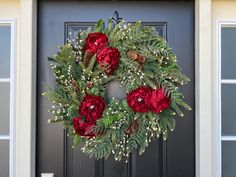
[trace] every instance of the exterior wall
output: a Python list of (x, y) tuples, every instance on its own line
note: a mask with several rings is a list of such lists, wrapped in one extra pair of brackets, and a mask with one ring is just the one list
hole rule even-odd
[(20, 0), (1, 0), (0, 3), (1, 4), (0, 7), (0, 15), (2, 19), (2, 17), (11, 18), (19, 18), (20, 14)]
[(217, 86), (218, 80), (218, 76), (219, 72), (217, 68), (219, 67), (218, 64), (218, 52), (219, 48), (218, 41), (218, 23), (221, 21), (234, 22), (232, 21), (236, 22), (236, 12), (235, 14), (236, 6), (236, 1), (232, 0), (213, 0), (212, 3), (212, 18), (211, 22), (212, 36), (212, 76), (212, 108), (212, 118), (213, 116), (212, 122), (213, 128), (212, 126), (213, 139), (212, 137), (213, 147), (213, 160), (214, 172), (214, 176), (221, 176), (220, 171), (216, 169), (222, 168), (221, 167), (219, 162), (221, 159), (220, 155), (219, 140), (219, 135), (219, 129), (221, 128), (217, 122), (219, 121), (218, 116), (218, 104), (219, 100), (217, 99), (218, 95)]

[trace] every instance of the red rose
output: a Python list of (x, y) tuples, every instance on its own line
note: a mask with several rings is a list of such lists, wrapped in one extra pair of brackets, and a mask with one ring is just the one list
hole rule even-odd
[(97, 61), (101, 68), (104, 69), (104, 70), (106, 74), (110, 74), (114, 72), (118, 67), (119, 63), (119, 59), (120, 55), (119, 50), (116, 48), (108, 47), (103, 48), (101, 51), (98, 52), (97, 57)]
[(167, 97), (166, 97), (163, 89), (159, 89), (157, 90), (152, 90), (150, 99), (151, 107), (152, 112), (159, 113), (168, 108), (169, 108), (170, 104), (170, 99)]
[(95, 127), (95, 123), (91, 123), (91, 122), (84, 121), (82, 117), (75, 117), (73, 120), (74, 130), (75, 128), (76, 133), (82, 136), (88, 136), (92, 137), (96, 135), (92, 132), (91, 133), (91, 129), (94, 125)]
[(95, 122), (96, 120), (101, 118), (104, 110), (105, 108), (105, 103), (102, 97), (101, 96), (87, 95), (86, 95), (84, 99), (81, 103), (79, 113), (82, 116), (86, 117), (86, 121)]
[(127, 97), (127, 101), (129, 106), (136, 112), (148, 112), (150, 109), (150, 98), (151, 90), (150, 88), (145, 86), (142, 86), (130, 92)]
[(98, 51), (107, 46), (108, 46), (108, 38), (105, 34), (98, 32), (93, 32), (95, 33), (90, 33), (87, 37), (85, 41), (84, 51), (90, 50), (92, 54), (96, 54)]

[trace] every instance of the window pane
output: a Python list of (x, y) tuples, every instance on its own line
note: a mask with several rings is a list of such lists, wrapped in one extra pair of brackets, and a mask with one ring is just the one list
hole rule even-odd
[(9, 141), (7, 140), (0, 140), (0, 177), (9, 177)]
[(223, 84), (222, 87), (222, 135), (236, 135), (236, 85), (232, 84)]
[(0, 59), (0, 78), (9, 78), (10, 76), (10, 58), (11, 36), (11, 27), (9, 26), (0, 26)]
[(222, 142), (222, 177), (235, 177), (236, 171), (236, 142), (235, 142), (226, 141)]
[(9, 116), (10, 100), (10, 84), (8, 83), (0, 83), (0, 135), (9, 135)]

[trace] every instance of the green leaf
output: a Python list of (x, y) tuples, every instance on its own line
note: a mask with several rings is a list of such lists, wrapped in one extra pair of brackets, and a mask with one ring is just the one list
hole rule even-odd
[(69, 116), (73, 118), (74, 117), (78, 116), (78, 109), (75, 105), (71, 105), (68, 109), (67, 111), (68, 111)]
[(85, 72), (86, 74), (90, 74), (92, 71), (96, 62), (96, 55), (93, 55), (93, 56), (89, 63), (88, 67), (87, 67)]
[(173, 118), (169, 118), (169, 120), (167, 124), (170, 130), (173, 131), (175, 128), (175, 124), (176, 126), (175, 121), (175, 119)]
[(176, 103), (172, 102), (171, 104), (171, 108), (180, 116), (182, 117), (185, 115), (183, 113)]
[(102, 31), (104, 22), (103, 21), (101, 18), (97, 23), (95, 29), (95, 31), (99, 32)]
[(120, 116), (117, 114), (112, 115), (106, 116), (99, 120), (99, 123), (101, 123), (107, 128), (109, 128), (112, 123), (120, 119)]
[(188, 110), (192, 110), (190, 106), (186, 103), (181, 100), (182, 101), (177, 101), (176, 103), (181, 106)]
[(50, 57), (48, 57), (48, 61), (54, 61), (55, 63), (56, 60), (54, 58)]
[(81, 136), (77, 135), (76, 134), (73, 138), (73, 146), (77, 146), (81, 143), (82, 139)]

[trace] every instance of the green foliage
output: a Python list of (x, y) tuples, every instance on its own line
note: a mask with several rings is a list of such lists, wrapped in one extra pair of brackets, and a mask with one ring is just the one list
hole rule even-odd
[(103, 23), (104, 23), (102, 19), (100, 19), (97, 23), (95, 29), (95, 31), (99, 32), (103, 30)]
[(44, 96), (48, 97), (49, 101), (57, 103), (60, 103), (65, 105), (70, 103), (70, 98), (69, 100), (68, 94), (64, 89), (63, 87), (59, 86), (58, 87), (54, 89), (54, 88), (47, 87), (49, 88), (47, 88), (47, 92), (43, 93), (43, 97)]
[(128, 106), (126, 101), (121, 101), (113, 99), (111, 102), (108, 106), (109, 108), (104, 111), (103, 114), (102, 119), (98, 120), (97, 124), (100, 125), (105, 126), (103, 127), (108, 128), (114, 125), (113, 124), (113, 123), (116, 124), (124, 120), (124, 117), (128, 117), (125, 119), (129, 122), (131, 121), (130, 117), (130, 113), (128, 116), (127, 114), (128, 112), (132, 112), (130, 108)]
[[(100, 158), (106, 158), (113, 153), (116, 160), (120, 160), (124, 157), (128, 157), (135, 149), (139, 149), (139, 154), (143, 154), (149, 142), (162, 136), (165, 141), (169, 132), (175, 129), (175, 114), (183, 116), (182, 107), (188, 110), (191, 110), (190, 106), (184, 102), (183, 95), (179, 89), (179, 86), (189, 83), (189, 78), (180, 72), (181, 70), (177, 63), (177, 58), (170, 47), (166, 40), (157, 35), (154, 28), (142, 25), (140, 21), (133, 24), (127, 24), (123, 21), (116, 25), (113, 24), (111, 19), (109, 19), (105, 29), (103, 20), (99, 20), (95, 27), (79, 32), (75, 44), (69, 43), (59, 47), (59, 52), (54, 56), (48, 58), (56, 83), (55, 87), (46, 87), (46, 91), (43, 95), (47, 97), (52, 103), (52, 108), (49, 110), (54, 117), (49, 122), (62, 122), (68, 133), (73, 139), (74, 147), (82, 143), (83, 144), (82, 151), (91, 157)], [(79, 116), (79, 107), (86, 94), (90, 94), (104, 96), (106, 92), (108, 83), (113, 80), (120, 80), (122, 85), (126, 87), (127, 93), (142, 85), (148, 86), (154, 89), (163, 88), (166, 94), (171, 100), (170, 108), (158, 114), (150, 112), (144, 113), (135, 113), (128, 105), (126, 100), (118, 100), (114, 99), (107, 104), (101, 119), (98, 120), (96, 126), (92, 127), (91, 131), (97, 135), (92, 138), (81, 136), (75, 132), (72, 121), (74, 117)], [(108, 36), (110, 46), (118, 48), (120, 53), (119, 66), (117, 70), (111, 75), (106, 75), (96, 62), (96, 55), (93, 55), (85, 65), (84, 61), (85, 55), (83, 49), (86, 37), (92, 32), (102, 32)], [(139, 55), (145, 57), (145, 61), (141, 63), (133, 60), (129, 53), (130, 51), (134, 51)]]

